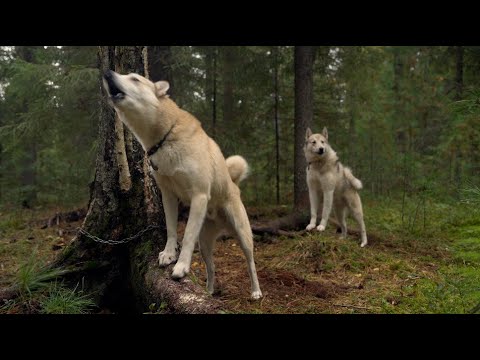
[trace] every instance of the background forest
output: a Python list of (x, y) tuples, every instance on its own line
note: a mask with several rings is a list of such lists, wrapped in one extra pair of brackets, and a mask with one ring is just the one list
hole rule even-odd
[[(425, 192), (437, 199), (458, 199), (463, 187), (479, 185), (478, 173), (480, 165), (479, 143), (480, 47), (384, 47), (364, 46), (342, 47), (320, 46), (315, 49), (313, 129), (319, 132), (324, 125), (329, 128), (332, 143), (342, 159), (366, 185), (366, 192), (376, 196), (402, 196), (415, 197)], [(79, 204), (88, 200), (88, 185), (93, 179), (98, 117), (99, 86), (96, 47), (21, 47), (1, 47), (0, 60), (0, 204), (32, 206), (50, 204)], [(243, 197), (248, 204), (291, 204), (293, 196), (294, 69), (292, 47), (241, 46), (221, 47), (170, 47), (173, 96), (180, 106), (198, 117), (208, 134), (216, 139), (226, 156), (239, 153), (246, 157), (252, 167), (251, 179), (244, 184)], [(276, 121), (278, 125), (278, 164), (276, 160)]]

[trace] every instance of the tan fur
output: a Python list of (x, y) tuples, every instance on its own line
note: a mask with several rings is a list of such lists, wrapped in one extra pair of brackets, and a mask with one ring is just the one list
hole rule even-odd
[[(257, 299), (262, 296), (258, 282), (253, 255), (253, 238), (248, 217), (241, 199), (238, 184), (247, 176), (248, 166), (246, 160), (239, 156), (233, 156), (226, 160), (217, 144), (203, 130), (200, 122), (191, 114), (181, 109), (166, 95), (169, 87), (168, 82), (162, 81), (154, 83), (137, 74), (121, 75), (110, 71), (108, 82), (104, 76), (104, 84), (112, 103), (120, 118), (134, 134), (147, 152), (169, 133), (162, 147), (150, 157), (154, 167), (153, 175), (161, 191), (167, 226), (167, 245), (159, 255), (160, 266), (165, 266), (178, 260), (172, 272), (172, 278), (179, 279), (183, 277), (190, 271), (191, 259), (195, 244), (199, 240), (200, 250), (207, 266), (207, 288), (212, 294), (214, 287), (214, 268), (212, 256), (214, 243), (221, 230), (226, 228), (240, 239), (240, 245), (246, 257), (252, 288), (252, 297)], [(191, 207), (182, 245), (181, 253), (177, 255), (177, 232), (178, 200)], [(120, 93), (119, 97), (111, 87), (112, 81)]]
[(244, 158), (238, 155), (234, 155), (226, 159), (226, 162), (229, 173), (234, 183), (238, 185), (249, 175), (249, 169), (248, 164)]
[(360, 227), (361, 235), (361, 247), (367, 246), (367, 239), (365, 226), (363, 218), (363, 212), (361, 200), (358, 192), (362, 187), (361, 181), (354, 176), (349, 168), (342, 165), (336, 153), (329, 144), (328, 139), (328, 132), (325, 127), (321, 134), (312, 134), (311, 130), (307, 128), (304, 150), (305, 156), (308, 164), (307, 169), (307, 180), (311, 209), (311, 220), (306, 230), (310, 231), (316, 227), (318, 209), (321, 202), (323, 202), (323, 206), (320, 224), (318, 225), (317, 230), (321, 231), (325, 230), (330, 213), (333, 207), (337, 219), (342, 228), (342, 237), (346, 237), (347, 233), (346, 221), (345, 219), (348, 212), (350, 212), (358, 223)]

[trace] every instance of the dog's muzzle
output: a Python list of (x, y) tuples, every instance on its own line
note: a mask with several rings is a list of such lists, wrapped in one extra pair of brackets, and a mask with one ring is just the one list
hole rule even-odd
[(103, 76), (108, 86), (108, 90), (111, 97), (113, 101), (117, 101), (122, 100), (125, 96), (124, 92), (120, 90), (115, 81), (114, 76), (114, 72), (107, 70)]

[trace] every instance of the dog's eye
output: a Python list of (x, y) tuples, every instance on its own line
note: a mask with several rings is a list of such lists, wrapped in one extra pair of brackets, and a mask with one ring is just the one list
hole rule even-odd
[(137, 78), (135, 77), (134, 77), (133, 76), (132, 81), (137, 82), (141, 81)]
[(322, 142), (323, 145), (324, 143), (324, 141), (320, 141)]
[(316, 141), (312, 141), (312, 144), (315, 145), (316, 143)]

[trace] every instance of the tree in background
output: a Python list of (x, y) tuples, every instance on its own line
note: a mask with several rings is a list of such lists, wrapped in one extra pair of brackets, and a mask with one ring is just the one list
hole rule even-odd
[(148, 58), (148, 76), (152, 81), (156, 82), (161, 80), (168, 81), (170, 85), (169, 94), (172, 99), (175, 97), (173, 76), (172, 75), (172, 69), (171, 69), (173, 62), (171, 48), (171, 46), (149, 46), (147, 54)]
[(276, 204), (279, 205), (280, 203), (280, 175), (279, 170), (280, 163), (279, 134), (279, 101), (278, 70), (279, 66), (278, 61), (278, 47), (273, 47), (272, 51), (273, 55), (273, 59), (274, 77), (273, 81), (274, 83), (274, 113), (275, 135), (275, 174), (276, 200)]
[[(96, 123), (92, 120), (98, 112), (95, 93), (97, 89), (93, 80), (97, 78), (98, 71), (95, 67), (95, 50), (90, 47), (35, 47), (27, 51), (24, 47), (19, 52), (35, 62), (27, 62), (17, 56), (15, 48), (5, 50), (6, 55), (2, 60), (0, 81), (3, 85), (3, 97), (1, 101), (4, 110), (0, 124), (0, 141), (3, 145), (4, 162), (0, 166), (0, 170), (4, 175), (0, 181), (0, 187), (3, 191), (1, 202), (15, 203), (24, 202), (26, 194), (35, 194), (26, 202), (29, 206), (62, 202), (66, 205), (77, 204), (85, 198), (92, 173), (93, 146), (96, 132)], [(29, 184), (19, 182), (21, 178), (31, 180)]]
[(232, 46), (226, 46), (221, 48), (221, 54), (223, 62), (222, 70), (223, 90), (223, 121), (224, 125), (230, 124), (234, 119), (234, 82), (233, 84), (234, 76), (234, 69), (236, 68), (237, 60), (237, 51), (236, 47)]
[(295, 140), (294, 161), (294, 207), (297, 209), (305, 209), (308, 205), (308, 191), (306, 181), (306, 164), (303, 149), (305, 138), (306, 129), (311, 126), (313, 117), (313, 67), (315, 56), (315, 48), (310, 46), (295, 46), (295, 127), (294, 136)]

